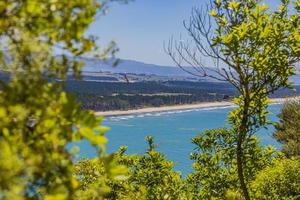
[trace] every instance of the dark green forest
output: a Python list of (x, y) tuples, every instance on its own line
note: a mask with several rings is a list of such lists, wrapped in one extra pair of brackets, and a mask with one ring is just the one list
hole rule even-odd
[[(114, 82), (103, 82), (81, 81), (70, 80), (65, 83), (66, 90), (74, 94), (81, 104), (83, 109), (90, 109), (98, 111), (119, 110), (124, 110), (141, 108), (146, 107), (154, 107), (168, 105), (172, 105), (189, 104), (203, 102), (228, 101), (239, 94), (229, 83), (213, 82), (202, 82), (180, 81), (150, 82), (134, 82), (130, 83)], [(282, 89), (269, 96), (274, 98), (279, 97), (284, 97), (296, 95), (300, 93), (300, 86), (295, 86), (295, 91), (287, 89)]]

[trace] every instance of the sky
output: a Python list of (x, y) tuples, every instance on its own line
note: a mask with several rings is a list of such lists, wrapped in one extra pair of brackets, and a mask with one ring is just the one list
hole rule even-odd
[[(152, 64), (171, 66), (176, 66), (171, 59), (164, 51), (164, 42), (167, 42), (172, 36), (179, 39), (180, 37), (188, 39), (187, 33), (183, 26), (183, 20), (189, 19), (192, 7), (199, 7), (207, 2), (207, 0), (134, 0), (127, 4), (114, 3), (110, 4), (107, 14), (97, 19), (91, 26), (88, 31), (88, 34), (93, 34), (99, 38), (99, 44), (103, 45), (107, 44), (111, 41), (115, 41), (120, 51), (116, 54), (119, 58), (139, 61)], [(273, 6), (277, 4), (281, 0), (265, 0), (267, 4)]]

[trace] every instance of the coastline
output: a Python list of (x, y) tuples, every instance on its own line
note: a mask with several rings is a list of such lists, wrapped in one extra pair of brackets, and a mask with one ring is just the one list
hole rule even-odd
[[(227, 101), (218, 101), (216, 102), (203, 102), (195, 104), (172, 105), (168, 106), (154, 107), (148, 107), (139, 109), (127, 110), (122, 110), (102, 111), (96, 112), (94, 113), (98, 116), (104, 116), (106, 117), (119, 116), (134, 115), (139, 114), (152, 113), (163, 112), (172, 111), (187, 110), (191, 109), (208, 108), (223, 107), (230, 106), (234, 106), (233, 102)], [(284, 101), (295, 99), (300, 97), (291, 97), (289, 98), (272, 98), (272, 104), (280, 104), (286, 102)]]

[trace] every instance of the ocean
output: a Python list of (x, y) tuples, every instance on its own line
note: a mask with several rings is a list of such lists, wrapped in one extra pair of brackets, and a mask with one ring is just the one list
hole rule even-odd
[[(233, 107), (213, 107), (211, 108), (206, 108), (189, 110), (173, 111), (158, 113), (144, 114), (125, 116), (109, 117), (104, 120), (103, 125), (108, 127), (111, 129), (106, 133), (106, 137), (109, 139), (106, 151), (110, 153), (118, 150), (120, 146), (124, 145), (128, 147), (127, 154), (137, 154), (144, 153), (147, 149), (147, 143), (145, 139), (146, 136), (153, 136), (156, 146), (156, 150), (165, 154), (167, 159), (174, 161), (176, 170), (180, 171), (184, 175), (192, 171), (192, 162), (189, 157), (195, 146), (191, 143), (191, 139), (206, 129), (219, 128), (228, 126), (227, 119), (227, 114)], [(266, 129), (261, 129), (258, 133), (262, 145), (272, 145), (278, 148), (281, 146), (272, 137), (273, 127), (270, 126)], [(96, 155), (94, 150), (87, 142), (83, 142), (79, 145), (80, 149), (80, 157), (86, 157), (90, 158)], [(279, 114), (281, 107), (280, 103), (269, 107), (269, 111), (273, 114), (269, 114), (269, 121), (278, 121), (277, 115)]]

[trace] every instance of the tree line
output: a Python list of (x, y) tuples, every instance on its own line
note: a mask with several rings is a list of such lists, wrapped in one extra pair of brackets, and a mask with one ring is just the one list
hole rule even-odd
[[(91, 109), (96, 111), (123, 110), (136, 109), (146, 107), (155, 107), (169, 105), (174, 105), (198, 103), (203, 102), (228, 101), (239, 94), (235, 88), (228, 84), (223, 82), (195, 82), (185, 81), (145, 82), (122, 83), (118, 82), (111, 83), (105, 82), (79, 81), (72, 81), (68, 80), (65, 84), (66, 90), (74, 94), (77, 100), (80, 102), (83, 109)], [(293, 91), (286, 89), (282, 89), (273, 94), (269, 97), (284, 97), (297, 95), (299, 90)], [(296, 85), (296, 89), (300, 87)]]
[(90, 109), (99, 111), (114, 110), (122, 110), (135, 109), (145, 107), (154, 107), (168, 105), (175, 105), (196, 103), (203, 102), (219, 101), (228, 100), (233, 97), (236, 93), (234, 89), (223, 83), (205, 83), (207, 82), (200, 83), (175, 81), (159, 82), (151, 82), (121, 83), (93, 82), (79, 81), (66, 81), (66, 88), (67, 90), (74, 93), (76, 97), (81, 104), (83, 109)]

